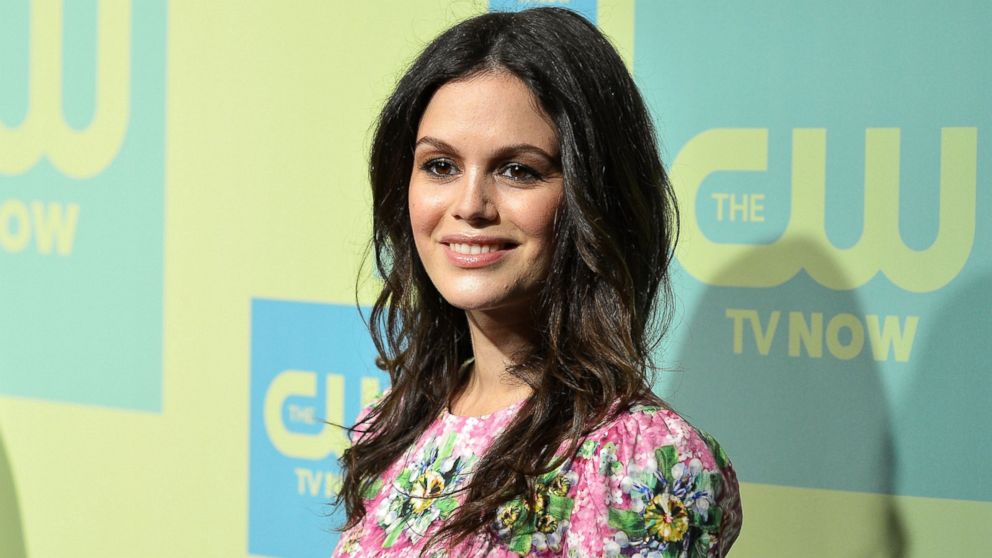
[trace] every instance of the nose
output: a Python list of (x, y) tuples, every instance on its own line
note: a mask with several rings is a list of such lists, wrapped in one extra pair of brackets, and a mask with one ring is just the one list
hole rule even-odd
[(452, 207), (452, 213), (455, 218), (471, 222), (481, 222), (494, 221), (498, 214), (494, 198), (494, 187), (493, 178), (487, 173), (479, 169), (469, 169), (458, 186), (459, 190)]

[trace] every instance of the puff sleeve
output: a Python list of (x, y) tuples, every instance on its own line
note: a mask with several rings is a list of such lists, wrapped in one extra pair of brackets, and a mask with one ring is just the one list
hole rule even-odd
[(674, 411), (665, 408), (637, 406), (590, 435), (569, 467), (571, 506), (567, 529), (561, 533), (561, 549), (564, 556), (640, 556), (645, 558), (696, 557), (723, 557), (741, 530), (741, 510), (738, 483), (729, 459), (713, 438), (692, 426)]

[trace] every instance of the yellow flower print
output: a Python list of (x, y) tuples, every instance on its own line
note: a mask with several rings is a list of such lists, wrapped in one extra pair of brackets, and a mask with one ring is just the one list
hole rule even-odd
[(653, 497), (644, 510), (644, 517), (645, 527), (655, 538), (667, 542), (681, 541), (689, 527), (689, 519), (687, 511), (682, 501), (677, 497), (667, 493), (662, 493)]
[(499, 507), (497, 511), (497, 518), (498, 528), (503, 529), (512, 527), (518, 520), (521, 514), (521, 508), (517, 502), (510, 502)]
[(563, 497), (567, 495), (570, 487), (570, 483), (565, 474), (557, 474), (552, 480), (548, 487), (549, 492), (554, 495)]
[(536, 524), (536, 527), (539, 532), (547, 534), (556, 532), (558, 525), (558, 521), (552, 516), (548, 514), (540, 516)]
[(545, 509), (547, 496), (545, 491), (539, 489), (534, 496), (533, 504), (531, 506), (528, 502), (528, 509), (533, 512), (537, 516), (542, 515)]
[(432, 504), (434, 499), (444, 494), (444, 490), (446, 485), (444, 478), (436, 472), (431, 470), (427, 470), (413, 482), (410, 493), (412, 506), (415, 513), (422, 513), (428, 509)]

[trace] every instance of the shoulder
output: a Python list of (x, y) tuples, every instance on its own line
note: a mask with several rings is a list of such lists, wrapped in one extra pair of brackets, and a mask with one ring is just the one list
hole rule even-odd
[(576, 480), (575, 507), (572, 516), (571, 541), (584, 550), (607, 556), (638, 552), (663, 551), (662, 556), (723, 556), (740, 531), (741, 515), (738, 482), (729, 458), (714, 438), (691, 424), (672, 409), (662, 406), (637, 405), (627, 409), (589, 434), (580, 447), (572, 465)]
[(674, 450), (678, 458), (677, 462), (699, 460), (699, 465), (709, 469), (718, 469), (730, 466), (729, 458), (716, 440), (706, 432), (694, 426), (672, 409), (658, 405), (635, 405), (617, 414), (615, 418), (598, 427), (588, 435), (580, 453), (586, 457), (597, 448), (608, 448), (607, 454), (615, 454), (630, 460), (650, 462), (652, 457), (657, 458), (656, 450), (662, 449), (667, 456)]

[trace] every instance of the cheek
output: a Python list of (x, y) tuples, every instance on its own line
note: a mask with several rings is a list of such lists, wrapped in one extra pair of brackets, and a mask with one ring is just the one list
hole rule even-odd
[(553, 240), (556, 215), (559, 210), (562, 201), (562, 197), (559, 192), (549, 192), (541, 196), (525, 200), (515, 208), (516, 220), (517, 225), (527, 236), (545, 243), (550, 244)]
[(431, 242), (431, 235), (443, 215), (443, 209), (436, 198), (427, 194), (422, 187), (418, 187), (415, 183), (411, 183), (408, 192), (408, 205), (410, 224), (418, 252), (426, 248)]
[(411, 183), (408, 189), (408, 208), (410, 223), (413, 231), (416, 235), (424, 227), (424, 223), (428, 220), (427, 207), (424, 202), (424, 197), (420, 189), (416, 187), (414, 183)]

